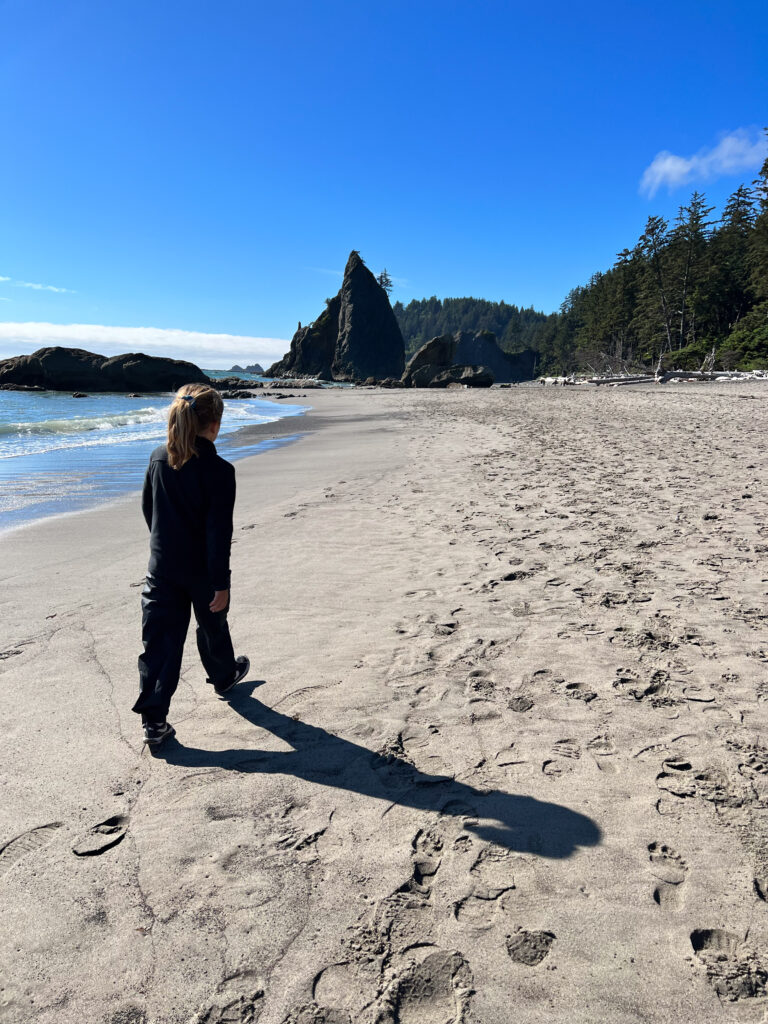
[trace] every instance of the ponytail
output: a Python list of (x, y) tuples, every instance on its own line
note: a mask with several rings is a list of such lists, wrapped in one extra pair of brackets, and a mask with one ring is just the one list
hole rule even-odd
[(197, 455), (195, 444), (196, 437), (210, 425), (221, 420), (223, 412), (223, 402), (218, 392), (209, 386), (201, 384), (189, 384), (179, 389), (169, 410), (167, 444), (169, 463), (173, 469), (180, 469), (191, 458)]

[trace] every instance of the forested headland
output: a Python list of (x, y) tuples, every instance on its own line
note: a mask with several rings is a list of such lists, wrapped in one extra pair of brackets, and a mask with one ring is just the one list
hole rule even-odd
[(505, 303), (472, 298), (448, 298), (441, 300), (433, 296), (429, 299), (413, 300), (404, 306), (398, 300), (393, 307), (405, 342), (407, 358), (428, 341), (439, 335), (454, 334), (459, 331), (475, 332), (488, 331), (494, 333), (501, 348), (510, 353), (520, 352), (527, 348), (535, 348), (534, 341), (538, 332), (548, 320), (547, 314)]
[(435, 335), (466, 331), (493, 330), (504, 350), (515, 353), (529, 347), (539, 353), (539, 372), (620, 371), (636, 368), (699, 369), (705, 364), (724, 369), (768, 368), (768, 158), (755, 182), (737, 187), (718, 216), (701, 192), (694, 192), (672, 223), (659, 216), (649, 217), (642, 235), (632, 247), (622, 250), (609, 270), (595, 273), (585, 285), (573, 288), (557, 312), (547, 315), (528, 308), (474, 298), (424, 299), (393, 305), (409, 355)]

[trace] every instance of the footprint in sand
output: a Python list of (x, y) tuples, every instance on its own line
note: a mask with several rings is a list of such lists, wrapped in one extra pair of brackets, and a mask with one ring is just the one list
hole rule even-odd
[(567, 738), (554, 742), (552, 749), (553, 758), (545, 761), (542, 766), (542, 772), (549, 776), (558, 776), (570, 772), (573, 768), (572, 762), (579, 759), (581, 755), (580, 747), (574, 739)]
[(326, 1011), (345, 1011), (355, 1017), (369, 1004), (380, 989), (380, 960), (354, 960), (333, 964), (319, 972), (313, 984), (313, 999), (318, 1008), (322, 1007)]
[(388, 1007), (377, 1019), (380, 1024), (444, 1024), (465, 1019), (466, 1012), (472, 992), (472, 977), (466, 961), (459, 953), (437, 950), (429, 953), (420, 963), (413, 964), (397, 978), (387, 998)]
[(757, 998), (765, 996), (768, 990), (768, 959), (757, 951), (749, 948), (736, 934), (720, 928), (695, 929), (690, 935), (690, 942), (696, 957), (705, 967), (707, 978), (718, 996), (732, 1002), (748, 998)]
[(597, 698), (597, 693), (589, 688), (584, 682), (566, 682), (563, 688), (566, 696), (572, 699), (580, 700), (586, 703), (590, 702)]
[(413, 867), (412, 876), (402, 887), (402, 891), (414, 891), (424, 894), (428, 894), (441, 863), (444, 841), (443, 837), (437, 829), (419, 830), (412, 842), (412, 863)]
[[(352, 1019), (347, 1011), (343, 1010), (320, 1007), (313, 1003), (290, 1012), (280, 1024), (352, 1024)], [(242, 1024), (254, 1024), (258, 1017), (247, 1018)], [(241, 1024), (240, 1018), (232, 1018), (232, 1024)], [(207, 1024), (205, 1017), (200, 1024)]]
[(485, 931), (491, 929), (496, 924), (496, 912), (503, 912), (505, 908), (505, 901), (500, 894), (492, 896), (477, 894), (470, 894), (457, 902), (453, 908), (453, 913), (456, 920), (462, 925), (478, 931)]
[(618, 753), (617, 748), (613, 741), (607, 733), (603, 733), (596, 736), (586, 744), (586, 748), (593, 757), (598, 767), (601, 771), (611, 773), (617, 770), (616, 765), (607, 759), (614, 756)]
[(639, 701), (649, 698), (654, 706), (658, 706), (676, 703), (669, 695), (669, 673), (662, 669), (653, 670), (647, 682), (641, 681), (637, 673), (626, 669), (619, 669), (616, 680), (612, 683), (613, 688)]
[(56, 831), (63, 826), (61, 822), (54, 822), (27, 831), (11, 840), (0, 848), (0, 875), (7, 873), (15, 863), (27, 854), (32, 853), (48, 845), (55, 837)]
[(443, 636), (447, 637), (453, 635), (458, 628), (458, 622), (453, 620), (445, 622), (434, 624), (434, 632), (436, 636)]
[(649, 859), (651, 863), (651, 873), (659, 880), (653, 892), (653, 899), (658, 905), (667, 909), (676, 907), (680, 904), (683, 884), (686, 879), (688, 868), (683, 858), (670, 846), (653, 841), (648, 847)]
[(470, 875), (474, 883), (474, 895), (487, 899), (494, 899), (515, 888), (515, 884), (512, 873), (513, 858), (508, 851), (495, 846), (488, 846), (480, 852), (470, 870)]
[(616, 746), (613, 741), (607, 733), (601, 733), (587, 743), (587, 749), (596, 757), (605, 757), (614, 755), (618, 752)]
[(493, 680), (489, 677), (489, 673), (484, 670), (478, 669), (471, 672), (470, 671), (466, 686), (467, 695), (470, 701), (475, 700), (487, 700), (493, 697), (496, 688)]
[(556, 935), (548, 931), (529, 931), (519, 928), (506, 938), (506, 946), (508, 954), (514, 962), (530, 967), (538, 966), (549, 954)]
[(74, 854), (80, 857), (100, 855), (120, 843), (126, 834), (128, 825), (128, 816), (117, 814), (94, 826), (78, 839), (71, 849)]
[(234, 974), (221, 983), (206, 1008), (198, 1012), (193, 1019), (200, 1024), (256, 1024), (262, 1012), (265, 992), (262, 979), (252, 971), (246, 970)]
[(530, 697), (523, 695), (512, 697), (507, 703), (507, 708), (512, 711), (518, 713), (524, 713), (530, 710), (534, 707), (534, 702)]

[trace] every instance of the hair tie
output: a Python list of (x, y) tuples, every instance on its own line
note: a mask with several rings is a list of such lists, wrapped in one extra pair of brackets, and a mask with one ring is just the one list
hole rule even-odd
[(194, 410), (195, 408), (196, 401), (194, 396), (186, 394), (180, 397), (188, 403), (190, 408)]

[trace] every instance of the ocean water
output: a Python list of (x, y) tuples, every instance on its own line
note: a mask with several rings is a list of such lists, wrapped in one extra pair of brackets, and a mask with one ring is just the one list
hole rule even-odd
[[(172, 396), (168, 394), (131, 398), (123, 394), (93, 394), (76, 400), (69, 393), (0, 391), (0, 530), (16, 527), (43, 517), (90, 508), (141, 488), (150, 452), (165, 440), (167, 412)], [(247, 445), (232, 443), (240, 428), (290, 417), (299, 417), (308, 407), (253, 399), (226, 402), (217, 447), (220, 454), (232, 461), (291, 440), (293, 436)], [(297, 436), (302, 426), (297, 422)]]

